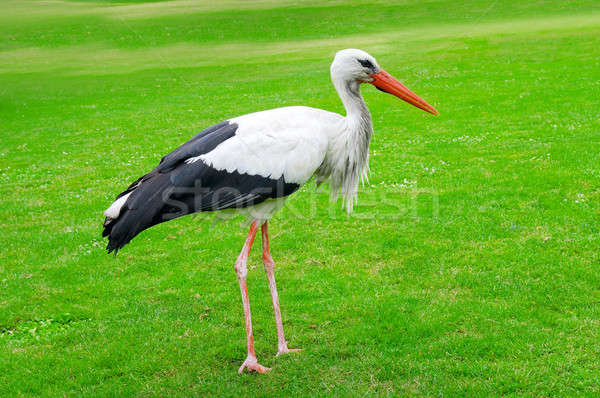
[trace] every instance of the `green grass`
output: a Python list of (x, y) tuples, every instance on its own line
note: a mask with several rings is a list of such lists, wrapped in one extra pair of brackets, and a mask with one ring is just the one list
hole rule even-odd
[[(186, 1), (147, 2), (3, 1), (0, 7), (0, 237), (0, 396), (236, 396), (491, 395), (566, 396), (600, 394), (600, 205), (600, 8), (597, 1), (449, 1), (313, 2), (198, 2)], [(237, 220), (214, 226), (202, 217), (186, 217), (143, 232), (116, 257), (105, 255), (101, 235), (102, 212), (127, 183), (153, 167), (161, 156), (206, 126), (235, 115), (298, 103), (340, 112), (344, 111), (329, 80), (328, 66), (336, 50), (357, 46), (374, 54), (381, 65), (442, 112), (438, 119), (368, 87), (363, 90), (374, 119), (370, 184), (361, 189), (356, 213), (349, 217), (323, 193), (306, 186), (272, 222), (272, 243), (285, 327), (290, 346), (304, 348), (303, 353), (275, 359), (276, 337), (269, 293), (258, 250), (252, 251), (249, 286), (259, 361), (274, 369), (268, 375), (236, 375), (246, 353), (241, 302), (233, 265), (246, 233)]]

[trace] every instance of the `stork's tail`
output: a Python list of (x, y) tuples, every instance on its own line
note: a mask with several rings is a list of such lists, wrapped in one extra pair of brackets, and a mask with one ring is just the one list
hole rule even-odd
[(188, 213), (173, 213), (174, 209), (166, 204), (165, 200), (166, 194), (171, 186), (168, 174), (150, 173), (132, 184), (128, 189), (119, 195), (115, 201), (104, 213), (106, 218), (104, 224), (103, 237), (108, 237), (107, 251), (116, 253), (142, 231), (154, 225), (183, 215)]
[(120, 248), (121, 248), (131, 240), (131, 237), (129, 240), (117, 239), (117, 237), (111, 235), (112, 230), (117, 222), (117, 219), (113, 219), (106, 217), (104, 224), (104, 229), (102, 235), (104, 237), (108, 237), (109, 240), (106, 248), (109, 254), (114, 251), (115, 256)]
[[(106, 248), (109, 254), (114, 251), (115, 256), (119, 250), (128, 243), (138, 234), (142, 231), (142, 229), (137, 228), (133, 222), (133, 218), (131, 214), (131, 210), (124, 204), (122, 205), (116, 218), (106, 217), (104, 222), (102, 236), (104, 237), (108, 237), (108, 243)], [(105, 212), (105, 216), (109, 212), (110, 208)], [(119, 200), (117, 199), (115, 203)]]

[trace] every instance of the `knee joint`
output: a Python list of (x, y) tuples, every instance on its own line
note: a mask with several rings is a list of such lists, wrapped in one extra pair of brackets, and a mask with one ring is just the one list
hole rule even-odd
[(238, 278), (245, 279), (248, 273), (247, 267), (245, 264), (238, 262), (236, 262), (234, 267), (236, 274)]

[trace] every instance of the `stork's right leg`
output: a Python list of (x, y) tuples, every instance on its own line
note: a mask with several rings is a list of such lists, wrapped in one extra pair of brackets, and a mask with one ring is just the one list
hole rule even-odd
[(275, 318), (278, 341), (278, 351), (277, 356), (293, 352), (301, 351), (301, 349), (289, 349), (286, 342), (283, 327), (281, 314), (278, 295), (275, 279), (274, 270), (275, 265), (269, 249), (268, 221), (265, 221), (261, 228), (262, 233), (263, 255), (264, 268), (267, 276), (271, 293)]
[(264, 373), (271, 369), (258, 364), (255, 352), (254, 347), (250, 307), (249, 298), (247, 288), (247, 261), (249, 253), (257, 231), (257, 220), (251, 224), (247, 238), (240, 254), (235, 264), (235, 269), (240, 287), (244, 311), (246, 331), (247, 335), (247, 345), (248, 351), (247, 358), (237, 372), (241, 374), (245, 367), (250, 371), (256, 371), (260, 373)]

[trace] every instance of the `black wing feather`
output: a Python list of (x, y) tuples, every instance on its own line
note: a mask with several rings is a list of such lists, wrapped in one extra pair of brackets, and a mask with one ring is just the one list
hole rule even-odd
[(199, 133), (191, 139), (167, 155), (162, 158), (160, 163), (155, 170), (161, 172), (165, 172), (170, 170), (182, 161), (188, 158), (205, 154), (213, 150), (216, 146), (235, 135), (238, 125), (234, 123), (230, 125), (229, 121), (224, 121), (208, 128)]
[(271, 198), (287, 196), (296, 191), (300, 185), (286, 182), (282, 176), (278, 179), (216, 169), (199, 160), (192, 163), (184, 163), (187, 159), (210, 152), (219, 144), (235, 135), (238, 126), (225, 121), (203, 131), (163, 158), (158, 166), (151, 172), (139, 178), (116, 198), (131, 193), (121, 210), (118, 219), (105, 219), (103, 235), (110, 237), (106, 250), (116, 252), (142, 231), (154, 225), (195, 212), (211, 211), (252, 206)]

